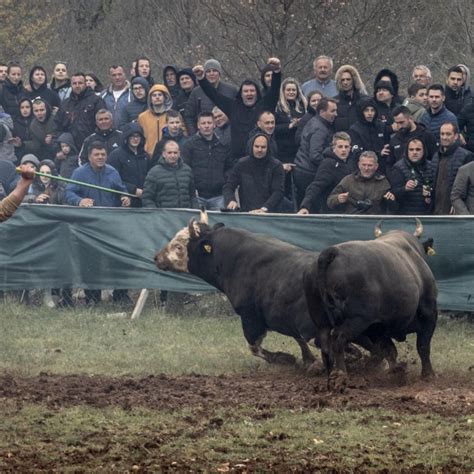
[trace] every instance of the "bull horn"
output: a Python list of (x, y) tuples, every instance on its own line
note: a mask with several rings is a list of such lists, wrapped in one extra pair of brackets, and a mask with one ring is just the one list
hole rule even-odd
[(420, 238), (423, 232), (423, 226), (419, 218), (416, 218), (416, 228), (414, 234), (415, 237)]
[(200, 230), (198, 225), (197, 224), (195, 218), (191, 218), (188, 224), (188, 228), (189, 234), (191, 239), (198, 239), (200, 234)]
[(202, 206), (200, 212), (200, 223), (208, 225), (208, 215), (204, 206)]
[(383, 233), (381, 227), (383, 220), (384, 219), (382, 219), (378, 221), (375, 227), (374, 232), (375, 238), (378, 238), (383, 235)]

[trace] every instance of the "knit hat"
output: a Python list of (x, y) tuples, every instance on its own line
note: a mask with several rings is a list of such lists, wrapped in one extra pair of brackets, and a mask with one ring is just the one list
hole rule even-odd
[(37, 168), (35, 169), (39, 169), (40, 165), (40, 163), (38, 159), (35, 155), (31, 154), (27, 154), (22, 157), (21, 162), (22, 165), (27, 163), (31, 163)]
[(222, 68), (220, 62), (214, 59), (208, 59), (204, 64), (204, 72), (206, 73), (209, 69), (213, 69), (218, 70), (221, 75), (222, 73)]
[(379, 89), (385, 89), (389, 91), (393, 96), (394, 94), (394, 90), (391, 83), (389, 81), (385, 81), (381, 80), (375, 85), (374, 93), (377, 93)]

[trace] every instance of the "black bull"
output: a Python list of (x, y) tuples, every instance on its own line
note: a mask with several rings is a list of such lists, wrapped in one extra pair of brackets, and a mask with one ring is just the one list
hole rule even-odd
[(351, 241), (330, 247), (322, 252), (317, 260), (304, 276), (304, 286), (310, 313), (318, 331), (323, 359), (333, 388), (342, 389), (346, 381), (343, 349), (348, 342), (356, 341), (365, 346), (376, 343), (391, 365), (395, 364), (397, 353), (391, 338), (401, 341), (410, 333), (417, 333), (417, 349), (422, 365), (422, 377), (430, 377), (433, 373), (430, 358), (430, 346), (437, 319), (437, 290), (434, 277), (425, 260), (425, 253), (431, 249), (432, 239), (423, 244), (419, 241), (422, 231), (421, 221), (417, 220), (417, 229), (413, 235), (403, 231), (392, 231), (372, 241)]
[(182, 229), (154, 258), (159, 269), (186, 272), (196, 275), (221, 291), (228, 297), (234, 309), (241, 319), (244, 334), (253, 355), (261, 357), (269, 362), (294, 362), (294, 356), (280, 352), (274, 353), (262, 348), (261, 344), (268, 330), (277, 332), (295, 339), (301, 348), (304, 364), (311, 364), (315, 359), (306, 343), (317, 336), (316, 329), (309, 315), (303, 289), (303, 274), (317, 258), (317, 254), (264, 235), (255, 234), (241, 229), (224, 227), (221, 223), (211, 228), (207, 223), (207, 214), (203, 212), (199, 223), (191, 221), (187, 229)]

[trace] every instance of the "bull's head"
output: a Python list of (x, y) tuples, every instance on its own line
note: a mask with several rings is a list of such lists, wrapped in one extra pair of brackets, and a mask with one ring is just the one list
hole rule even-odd
[[(199, 240), (203, 232), (209, 229), (208, 222), (208, 216), (205, 210), (201, 210), (200, 219), (198, 223), (193, 217), (187, 226), (179, 231), (175, 236), (163, 249), (156, 253), (154, 260), (156, 265), (159, 269), (167, 271), (184, 272), (189, 273), (188, 262), (189, 264), (188, 245), (190, 242)], [(203, 249), (210, 252), (209, 246), (204, 243)]]

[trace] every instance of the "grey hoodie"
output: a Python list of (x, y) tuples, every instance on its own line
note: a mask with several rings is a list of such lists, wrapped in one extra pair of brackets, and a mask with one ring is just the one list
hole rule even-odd
[(60, 150), (60, 144), (64, 143), (70, 146), (71, 149), (69, 154), (67, 155), (65, 159), (61, 159), (55, 158), (54, 162), (60, 176), (66, 178), (70, 178), (73, 172), (78, 166), (78, 152), (75, 145), (74, 139), (71, 133), (65, 132), (60, 135), (57, 139), (58, 146)]

